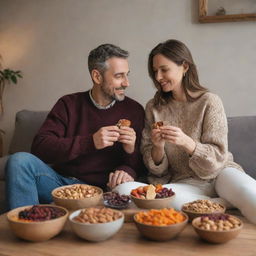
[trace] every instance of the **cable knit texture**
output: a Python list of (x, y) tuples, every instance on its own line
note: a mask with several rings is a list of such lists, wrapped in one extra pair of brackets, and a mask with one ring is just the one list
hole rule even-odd
[[(228, 167), (233, 167), (242, 170), (241, 166), (233, 162), (233, 156), (228, 150), (227, 136), (228, 132), (227, 120), (221, 99), (213, 93), (207, 92), (194, 102), (182, 102), (173, 100), (165, 106), (163, 106), (161, 110), (157, 110), (153, 105), (153, 98), (146, 104), (146, 119), (141, 148), (145, 163), (148, 168), (150, 173), (149, 178), (149, 182), (154, 183), (167, 183), (180, 181), (189, 178), (193, 178), (198, 180), (212, 182), (223, 168)], [(152, 143), (150, 137), (152, 124), (158, 121), (164, 121), (164, 123), (181, 128), (183, 132), (192, 138), (196, 143), (196, 149), (190, 157), (181, 147), (168, 143), (165, 144), (165, 154), (163, 160), (159, 165), (155, 165), (151, 155)]]

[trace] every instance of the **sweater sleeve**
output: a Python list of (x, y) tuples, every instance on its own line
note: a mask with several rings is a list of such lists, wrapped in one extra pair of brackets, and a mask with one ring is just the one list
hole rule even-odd
[(151, 152), (153, 145), (151, 139), (151, 128), (153, 123), (157, 121), (162, 121), (160, 120), (155, 120), (154, 116), (153, 115), (153, 103), (151, 99), (146, 106), (145, 115), (146, 113), (145, 120), (145, 127), (143, 131), (142, 138), (141, 152), (142, 152), (144, 162), (150, 173), (156, 176), (160, 177), (165, 176), (168, 172), (168, 159), (166, 154), (164, 152), (164, 156), (162, 162), (158, 165), (155, 164), (152, 158)]
[(227, 135), (228, 131), (227, 120), (224, 109), (223, 105), (219, 97), (216, 95), (210, 99), (206, 106), (203, 123), (202, 129), (202, 133), (200, 141), (197, 141), (195, 150), (189, 160), (189, 164), (190, 168), (194, 171), (196, 175), (202, 179), (211, 179), (216, 177), (221, 169), (223, 168), (228, 158), (228, 148)]
[(31, 152), (45, 162), (49, 164), (54, 164), (62, 162), (66, 162), (74, 159), (84, 154), (87, 154), (96, 150), (94, 144), (92, 134), (88, 136), (68, 136), (67, 133), (68, 133), (69, 119), (70, 114), (68, 110), (68, 104), (62, 97), (55, 105), (50, 112), (42, 126), (32, 142)]

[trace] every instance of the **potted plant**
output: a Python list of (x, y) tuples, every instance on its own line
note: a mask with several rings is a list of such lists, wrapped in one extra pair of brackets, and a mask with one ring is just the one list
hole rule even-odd
[[(8, 68), (4, 69), (3, 70), (2, 63), (2, 57), (0, 54), (0, 117), (2, 116), (4, 111), (3, 102), (3, 95), (6, 84), (8, 84), (12, 83), (17, 84), (18, 78), (22, 78), (22, 76), (21, 71), (15, 71)], [(0, 158), (3, 154), (3, 135), (5, 134), (4, 129), (3, 131), (0, 127)]]
[(21, 71), (15, 71), (8, 68), (4, 69), (3, 70), (2, 63), (2, 57), (0, 54), (0, 116), (2, 115), (4, 111), (3, 102), (3, 95), (6, 84), (8, 84), (12, 83), (17, 84), (18, 78), (22, 78), (22, 76)]

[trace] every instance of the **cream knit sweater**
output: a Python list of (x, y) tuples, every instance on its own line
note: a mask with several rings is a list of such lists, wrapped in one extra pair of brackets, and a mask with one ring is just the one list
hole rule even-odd
[[(233, 162), (233, 155), (228, 151), (227, 132), (228, 134), (227, 120), (221, 99), (213, 93), (207, 92), (194, 102), (181, 102), (173, 100), (165, 106), (159, 111), (153, 105), (153, 98), (146, 104), (146, 121), (142, 141), (141, 149), (143, 156), (144, 162), (150, 172), (149, 179), (150, 183), (163, 183), (175, 182), (186, 179), (192, 179), (211, 182), (223, 168), (230, 166), (242, 170), (240, 166)], [(150, 136), (152, 124), (157, 121), (163, 121), (173, 126), (181, 128), (183, 132), (192, 138), (196, 143), (196, 147), (194, 152), (191, 157), (181, 148), (175, 145), (168, 143), (165, 144), (165, 154), (163, 160), (159, 165), (155, 165), (151, 155), (152, 144)]]

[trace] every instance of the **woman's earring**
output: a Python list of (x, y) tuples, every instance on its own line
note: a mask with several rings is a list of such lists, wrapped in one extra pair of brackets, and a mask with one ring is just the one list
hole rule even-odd
[(183, 77), (185, 77), (186, 73), (187, 72), (184, 72)]

